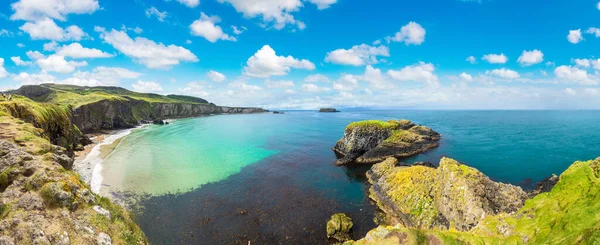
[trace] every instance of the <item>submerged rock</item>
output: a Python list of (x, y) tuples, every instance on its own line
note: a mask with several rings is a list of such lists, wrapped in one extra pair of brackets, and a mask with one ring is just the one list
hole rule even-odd
[(327, 234), (327, 238), (334, 239), (340, 242), (344, 242), (352, 239), (350, 237), (350, 232), (353, 226), (352, 219), (343, 213), (339, 213), (333, 215), (327, 223), (326, 228)]
[(467, 231), (476, 226), (485, 216), (503, 213), (512, 213), (521, 208), (527, 198), (527, 194), (519, 187), (495, 182), (477, 170), (461, 164), (454, 160), (447, 158), (442, 159), (438, 169), (422, 166), (396, 166), (397, 160), (392, 157), (383, 162), (375, 165), (368, 171), (367, 176), (372, 186), (369, 191), (369, 195), (388, 216), (390, 224), (400, 224), (405, 227), (427, 229), (455, 229), (461, 231)]
[(347, 126), (344, 137), (338, 141), (336, 145), (333, 149), (340, 158), (336, 161), (336, 165), (345, 165), (353, 163), (362, 164), (374, 164), (385, 160), (390, 157), (401, 158), (413, 156), (424, 152), (439, 146), (440, 134), (424, 126), (418, 126), (407, 120), (402, 120), (396, 121), (392, 120), (386, 122), (373, 120), (353, 123)]
[(336, 110), (338, 109), (332, 108), (322, 108), (318, 111), (322, 113), (336, 113), (341, 111)]

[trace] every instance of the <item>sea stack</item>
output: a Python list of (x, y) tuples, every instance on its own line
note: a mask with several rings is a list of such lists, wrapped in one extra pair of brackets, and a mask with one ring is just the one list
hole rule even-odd
[(338, 109), (332, 108), (322, 108), (318, 111), (322, 113), (336, 113), (341, 111), (336, 110)]
[(400, 158), (404, 158), (416, 155), (422, 153), (439, 146), (440, 134), (427, 127), (416, 125), (410, 121), (406, 120), (397, 120), (384, 121), (373, 120), (353, 123), (347, 126), (344, 137), (338, 141), (333, 150), (340, 159), (336, 160), (336, 165), (345, 165), (353, 163), (360, 164), (375, 164), (383, 161), (390, 157)]

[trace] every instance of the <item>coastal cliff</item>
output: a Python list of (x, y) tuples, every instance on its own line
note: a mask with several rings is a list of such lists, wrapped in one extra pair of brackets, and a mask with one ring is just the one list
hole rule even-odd
[(231, 107), (217, 106), (202, 99), (188, 96), (173, 95), (161, 96), (163, 95), (138, 93), (115, 87), (84, 87), (65, 85), (44, 84), (38, 85), (24, 86), (12, 93), (24, 96), (37, 102), (54, 103), (67, 106), (71, 109), (71, 121), (84, 133), (108, 129), (129, 128), (138, 125), (143, 121), (151, 121), (172, 118), (196, 117), (205, 115), (222, 114), (239, 114), (268, 112), (260, 108)]
[(347, 126), (345, 132), (344, 137), (337, 142), (333, 150), (341, 158), (336, 161), (336, 165), (345, 165), (353, 163), (362, 164), (374, 164), (382, 161), (390, 157), (402, 158), (416, 155), (422, 153), (439, 146), (440, 134), (426, 127), (417, 125), (407, 120), (389, 121), (382, 121), (372, 120), (353, 123)]
[(74, 145), (79, 143), (81, 133), (70, 121), (71, 116), (69, 109), (56, 105), (43, 105), (21, 97), (15, 97), (10, 101), (0, 100), (0, 244), (148, 244), (144, 234), (126, 210), (110, 201), (91, 192), (90, 187), (83, 182), (76, 173), (71, 170), (73, 161), (72, 154)]

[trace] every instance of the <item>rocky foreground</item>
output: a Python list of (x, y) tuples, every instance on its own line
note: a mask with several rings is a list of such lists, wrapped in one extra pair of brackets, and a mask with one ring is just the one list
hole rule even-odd
[(402, 120), (396, 121), (392, 120), (387, 122), (374, 120), (353, 123), (347, 126), (344, 137), (338, 141), (333, 150), (341, 158), (336, 161), (335, 165), (362, 164), (374, 164), (385, 160), (390, 157), (402, 158), (416, 155), (422, 153), (439, 146), (440, 134), (426, 127), (415, 124), (407, 120)]
[[(342, 224), (351, 223), (350, 218), (338, 214), (334, 215), (327, 225), (328, 233), (339, 242), (346, 244), (528, 244), (600, 244), (600, 171), (600, 158), (592, 161), (574, 163), (559, 177), (554, 175), (539, 183), (534, 191), (527, 193), (519, 187), (493, 181), (475, 168), (469, 167), (449, 158), (443, 158), (436, 169), (431, 165), (419, 163), (407, 166), (392, 157), (372, 166), (367, 175), (370, 185), (369, 196), (386, 215), (382, 225), (372, 230), (363, 238), (357, 241), (352, 241), (345, 235), (352, 226)], [(376, 140), (369, 139), (373, 134), (367, 132), (382, 131), (369, 126), (369, 130), (346, 129), (346, 137), (365, 145)], [(352, 134), (362, 135), (363, 139)]]

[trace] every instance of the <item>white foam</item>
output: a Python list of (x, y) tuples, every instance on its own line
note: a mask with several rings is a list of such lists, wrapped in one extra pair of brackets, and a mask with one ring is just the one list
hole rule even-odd
[(101, 151), (100, 152), (101, 147), (105, 145), (109, 145), (113, 143), (117, 140), (130, 134), (133, 129), (129, 129), (118, 132), (117, 134), (111, 135), (107, 137), (93, 148), (83, 161), (84, 162), (89, 162), (93, 169), (91, 179), (90, 185), (93, 192), (100, 195), (100, 191), (102, 184), (103, 179), (102, 174), (102, 163), (103, 159), (100, 157)]

